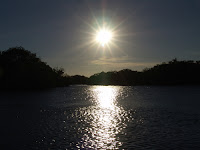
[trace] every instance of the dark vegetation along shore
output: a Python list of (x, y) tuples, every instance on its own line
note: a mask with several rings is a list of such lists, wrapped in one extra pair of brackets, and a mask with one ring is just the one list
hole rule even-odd
[(103, 85), (200, 85), (200, 61), (179, 61), (175, 59), (166, 63), (159, 64), (151, 68), (143, 70), (142, 72), (134, 71), (128, 69), (124, 69), (120, 71), (103, 72), (95, 74), (89, 77), (81, 76), (80, 75), (70, 76), (64, 74), (64, 70), (61, 68), (53, 68), (48, 65), (39, 58), (33, 53), (27, 50), (22, 47), (15, 47), (4, 51), (0, 51), (0, 89), (30, 89), (47, 88), (63, 86), (67, 86), (73, 84)]

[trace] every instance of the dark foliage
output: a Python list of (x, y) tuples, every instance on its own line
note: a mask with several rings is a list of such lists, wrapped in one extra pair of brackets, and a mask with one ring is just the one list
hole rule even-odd
[(127, 69), (123, 69), (125, 70), (122, 70), (118, 72), (114, 71), (115, 72), (110, 72), (104, 73), (106, 72), (100, 72), (102, 73), (92, 75), (89, 79), (89, 84), (106, 85), (133, 85), (138, 83), (139, 82), (139, 78), (138, 78), (140, 73), (136, 71), (134, 71)]
[(128, 69), (124, 69), (120, 71), (104, 72), (99, 73), (95, 74), (88, 78), (84, 76), (77, 75), (73, 76), (64, 76), (64, 70), (61, 68), (52, 68), (44, 62), (34, 54), (27, 50), (22, 47), (14, 47), (16, 48), (11, 48), (5, 51), (0, 52), (0, 89), (22, 89), (45, 88), (61, 86), (66, 86), (70, 84), (79, 84), (102, 85), (171, 85), (200, 84), (200, 61), (179, 61), (175, 58), (167, 63), (163, 63), (155, 66), (151, 68), (145, 70), (141, 72), (135, 71)]
[(89, 84), (104, 85), (186, 85), (190, 84), (194, 85), (196, 84), (200, 84), (200, 61), (177, 61), (177, 59), (175, 59), (167, 63), (163, 63), (155, 66), (153, 68), (147, 69), (141, 72), (134, 71), (127, 69), (122, 70), (117, 72), (116, 71), (112, 72), (106, 72), (108, 73), (103, 72), (96, 74), (92, 75), (89, 79)]
[(68, 77), (70, 85), (71, 84), (87, 84), (88, 82), (88, 78), (84, 76), (78, 75), (73, 75), (75, 76), (70, 76)]
[(142, 73), (144, 82), (146, 84), (150, 84), (155, 85), (153, 84), (160, 85), (173, 85), (196, 84), (200, 84), (200, 65), (199, 61), (177, 61), (177, 59), (173, 59), (175, 60), (170, 61), (167, 63), (163, 63), (159, 65), (157, 65), (152, 68), (148, 69)]
[(26, 50), (22, 47), (14, 47), (16, 48), (11, 48), (7, 50), (0, 53), (0, 88), (3, 89), (24, 89), (41, 88), (54, 87), (59, 86), (63, 86), (67, 84), (67, 81), (64, 82), (64, 77), (61, 75), (65, 72), (61, 69), (53, 69), (48, 65), (44, 62), (43, 62), (34, 54), (27, 50)]

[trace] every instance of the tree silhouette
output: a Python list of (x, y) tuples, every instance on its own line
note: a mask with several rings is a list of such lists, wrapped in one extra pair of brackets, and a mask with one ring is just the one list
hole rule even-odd
[(61, 85), (65, 85), (66, 84), (61, 82), (62, 78), (62, 74), (65, 72), (61, 69), (53, 69), (39, 58), (35, 54), (30, 52), (31, 51), (26, 50), (22, 47), (13, 47), (15, 48), (11, 48), (6, 51), (2, 51), (0, 57), (0, 68), (1, 72), (0, 79), (1, 83), (0, 87), (3, 88), (13, 89), (24, 88), (24, 89), (31, 88), (40, 88), (53, 87)]
[(15, 47), (9, 49), (5, 51), (0, 51), (0, 89), (22, 89), (41, 88), (45, 88), (61, 86), (66, 86), (70, 84), (79, 84), (102, 85), (171, 85), (200, 84), (200, 61), (191, 61), (193, 60), (185, 61), (178, 61), (176, 58), (171, 61), (158, 64), (151, 68), (145, 68), (142, 72), (134, 71), (128, 69), (124, 69), (119, 71), (101, 72), (93, 75), (88, 78), (84, 76), (77, 75), (73, 76), (65, 75), (64, 73), (64, 69), (60, 68), (52, 68), (44, 62), (33, 53), (27, 50), (22, 47)]
[(167, 63), (158, 64), (151, 68), (146, 68), (141, 72), (133, 71), (129, 69), (124, 69), (120, 71), (116, 72), (117, 71), (111, 72), (103, 72), (92, 75), (89, 79), (89, 84), (106, 85), (158, 85), (173, 85), (196, 84), (200, 84), (200, 61), (196, 61), (196, 62), (191, 60), (187, 61), (179, 61), (175, 58)]

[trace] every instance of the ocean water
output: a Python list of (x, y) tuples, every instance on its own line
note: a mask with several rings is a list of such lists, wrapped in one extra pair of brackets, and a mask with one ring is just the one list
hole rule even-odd
[(133, 86), (69, 86), (69, 87), (50, 89), (41, 91), (13, 92), (0, 92), (0, 150), (7, 150), (12, 149), (15, 150), (37, 150), (55, 150), (78, 149), (155, 149), (200, 149), (200, 86)]

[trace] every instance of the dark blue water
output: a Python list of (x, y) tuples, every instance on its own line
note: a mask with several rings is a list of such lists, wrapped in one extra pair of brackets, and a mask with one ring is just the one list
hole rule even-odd
[(41, 91), (17, 92), (0, 92), (0, 115), (1, 119), (0, 126), (0, 149), (13, 149), (17, 150), (30, 149), (52, 150), (81, 149), (200, 149), (200, 86), (167, 87), (149, 86), (151, 87), (139, 86), (135, 87), (121, 86), (70, 86), (63, 88), (59, 88)]

